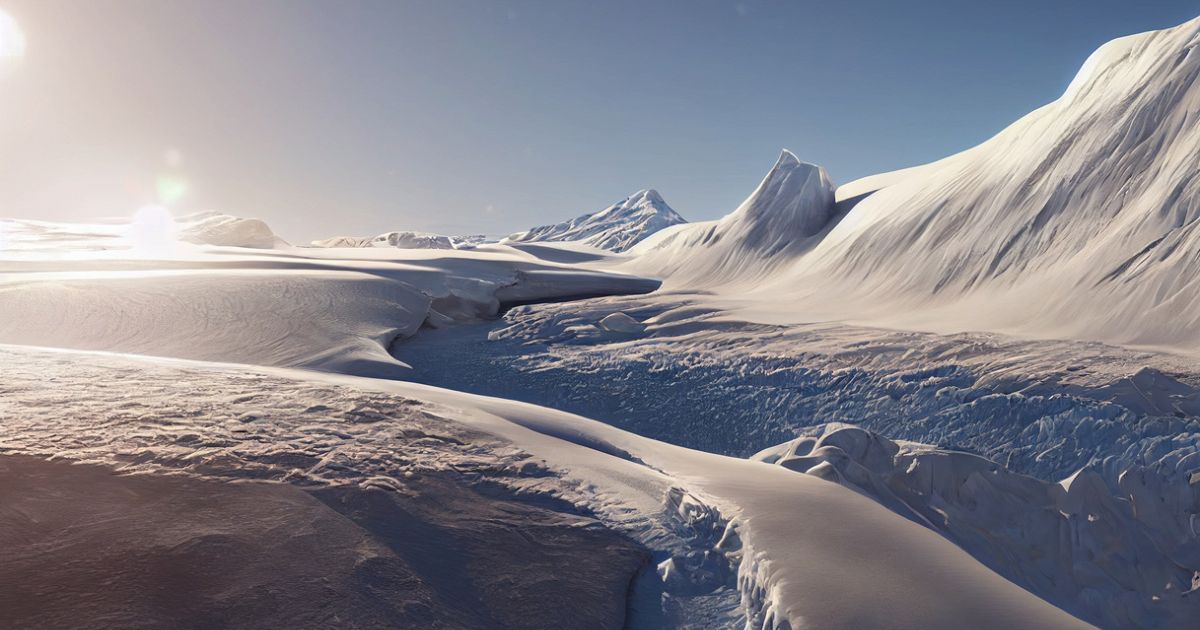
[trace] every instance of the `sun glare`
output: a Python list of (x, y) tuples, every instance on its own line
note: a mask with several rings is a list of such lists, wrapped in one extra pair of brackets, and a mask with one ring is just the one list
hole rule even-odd
[(136, 211), (127, 229), (126, 240), (132, 252), (137, 255), (148, 256), (169, 256), (175, 251), (177, 243), (177, 226), (172, 214), (163, 206), (147, 206)]
[(8, 14), (0, 9), (0, 58), (19, 58), (24, 56), (26, 42), (24, 34), (15, 20)]

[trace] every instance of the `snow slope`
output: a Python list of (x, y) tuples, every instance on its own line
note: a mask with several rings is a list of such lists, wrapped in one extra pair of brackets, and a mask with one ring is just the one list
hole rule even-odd
[[(584, 418), (522, 403), (478, 397), (412, 384), (288, 370), (252, 369), (240, 366), (0, 347), (5, 365), (15, 366), (0, 411), (15, 430), (6, 437), (5, 449), (15, 454), (65, 457), (90, 463), (121, 464), (142, 473), (170, 470), (177, 474), (220, 479), (257, 478), (331, 487), (376, 487), (402, 493), (420, 491), (419, 479), (439, 470), (472, 470), (498, 478), (508, 469), (512, 484), (546, 492), (585, 507), (603, 521), (668, 554), (658, 567), (668, 594), (732, 588), (740, 595), (746, 626), (758, 628), (844, 627), (939, 628), (1088, 627), (984, 567), (945, 539), (840, 486), (779, 467), (692, 451), (646, 439)], [(126, 385), (120, 390), (95, 386), (118, 379)], [(544, 465), (559, 476), (529, 474)], [(455, 439), (429, 439), (429, 434), (459, 436)]]
[(507, 248), (486, 252), (444, 252), (425, 250), (279, 248), (261, 251), (238, 248), (204, 248), (177, 241), (173, 233), (144, 244), (145, 251), (118, 246), (128, 226), (83, 226), (22, 224), (8, 231), (9, 246), (0, 260), (0, 342), (42, 346), (116, 351), (277, 366), (292, 366), (361, 374), (397, 376), (406, 369), (389, 355), (389, 345), (421, 328), (492, 316), (511, 305), (535, 301), (653, 290), (658, 282), (632, 276), (584, 270), (540, 262)]
[(667, 277), (671, 286), (685, 284), (709, 286), (725, 281), (766, 276), (779, 264), (801, 254), (814, 244), (836, 214), (835, 189), (828, 175), (822, 167), (803, 162), (784, 149), (775, 164), (753, 193), (733, 212), (719, 220), (684, 225), (659, 233), (632, 249), (630, 253), (638, 258), (629, 264), (631, 268), (642, 269)]
[(649, 189), (640, 191), (613, 205), (598, 212), (581, 216), (563, 223), (536, 227), (526, 231), (513, 234), (503, 240), (507, 243), (576, 241), (599, 248), (620, 252), (627, 250), (650, 235), (671, 226), (685, 223), (684, 219), (668, 206), (656, 190)]
[[(1200, 351), (1200, 263), (1190, 254), (1200, 248), (1200, 159), (1200, 18), (1174, 28), (1121, 38), (1103, 46), (1090, 57), (1065, 93), (975, 148), (928, 165), (849, 184), (838, 193), (831, 213), (827, 184), (799, 190), (769, 185), (790, 170), (783, 159), (742, 207), (717, 223), (674, 230), (642, 243), (628, 268), (667, 277), (666, 286), (703, 288), (704, 271), (717, 270), (743, 305), (740, 316), (766, 322), (842, 320), (946, 332), (989, 329), (1047, 338), (1081, 338)], [(749, 229), (739, 218), (751, 219), (746, 207), (764, 204), (777, 211), (759, 216)], [(763, 242), (781, 245), (770, 259), (771, 277), (762, 274)], [(830, 215), (837, 221), (818, 234), (812, 230)], [(797, 206), (808, 205), (807, 220), (796, 218)], [(755, 228), (771, 236), (746, 238)]]

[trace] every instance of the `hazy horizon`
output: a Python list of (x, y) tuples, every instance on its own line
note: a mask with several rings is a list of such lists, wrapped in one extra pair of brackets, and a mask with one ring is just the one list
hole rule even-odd
[(915, 7), (877, 1), (840, 4), (739, 2), (667, 3), (357, 3), (87, 2), (0, 0), (26, 37), (21, 59), (0, 59), (0, 202), (7, 216), (58, 221), (129, 215), (147, 203), (169, 203), (178, 213), (211, 210), (265, 219), (281, 236), (297, 242), (343, 234), (366, 235), (397, 229), (500, 234), (601, 209), (642, 188), (654, 188), (689, 221), (719, 217), (742, 201), (784, 148), (826, 168), (836, 183), (925, 162), (971, 147), (1029, 111), (1057, 97), (1093, 48), (1115, 37), (1176, 24), (1195, 16), (1194, 2), (1016, 2), (1003, 6), (965, 6), (940, 0)]

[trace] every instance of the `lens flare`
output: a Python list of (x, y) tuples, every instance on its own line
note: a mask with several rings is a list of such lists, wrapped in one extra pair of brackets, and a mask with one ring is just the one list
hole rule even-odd
[(177, 176), (167, 175), (160, 175), (156, 181), (156, 190), (159, 203), (165, 206), (170, 206), (174, 205), (183, 199), (188, 194), (188, 186), (187, 181)]
[(0, 58), (19, 58), (24, 56), (26, 43), (24, 34), (15, 20), (8, 14), (0, 9)]

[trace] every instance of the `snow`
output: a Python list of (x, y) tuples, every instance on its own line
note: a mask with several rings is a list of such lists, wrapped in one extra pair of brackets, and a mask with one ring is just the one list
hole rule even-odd
[(623, 200), (598, 212), (581, 216), (570, 221), (552, 225), (541, 226), (508, 236), (503, 242), (510, 243), (570, 241), (577, 242), (616, 252), (623, 252), (653, 234), (671, 226), (685, 223), (684, 219), (668, 206), (659, 193), (653, 189), (639, 191)]
[(633, 334), (640, 333), (644, 330), (645, 326), (630, 316), (622, 312), (612, 313), (604, 317), (599, 321), (598, 326), (603, 329), (611, 332), (620, 333), (628, 333)]
[(689, 286), (701, 284), (707, 287), (737, 279), (760, 278), (769, 273), (778, 261), (786, 261), (806, 250), (829, 224), (837, 212), (834, 186), (823, 167), (799, 161), (791, 152), (784, 150), (775, 164), (753, 193), (733, 212), (720, 220), (686, 225), (645, 240), (630, 252), (635, 258), (627, 267), (667, 278), (668, 286)]
[(825, 479), (855, 490), (922, 525), (939, 532), (1006, 577), (1071, 612), (1104, 627), (1159, 627), (1177, 625), (1200, 614), (1193, 581), (1200, 558), (1188, 541), (1190, 524), (1178, 518), (1196, 504), (1195, 491), (1178, 485), (1170, 492), (1162, 477), (1147, 471), (1122, 475), (1114, 489), (1105, 481), (1102, 471), (1084, 467), (1062, 483), (1046, 482), (1014, 473), (983, 457), (908, 442), (899, 444), (853, 426), (826, 426), (816, 437), (801, 438), (761, 452), (752, 458)]
[[(409, 370), (389, 352), (398, 336), (495, 316), (504, 306), (569, 297), (652, 290), (656, 281), (548, 263), (502, 245), (471, 251), (279, 248), (261, 251), (181, 245), (172, 257), (143, 258), (98, 246), (80, 248), (73, 257), (50, 258), (33, 236), (6, 253), (1, 298), (6, 306), (0, 336), (5, 343), (113, 351), (120, 356), (13, 348), (5, 349), (4, 452), (119, 466), (128, 472), (404, 489), (408, 476), (486, 470), (510, 491), (565, 501), (650, 550), (663, 572), (640, 591), (661, 591), (659, 617), (711, 627), (746, 623), (767, 628), (885, 623), (903, 605), (913, 627), (956, 627), (966, 619), (985, 627), (1080, 625), (1072, 618), (999, 576), (938, 535), (838, 486), (760, 464), (676, 447), (554, 410), (405, 383), (357, 378), (343, 374), (404, 376)], [(640, 335), (634, 317), (611, 310), (604, 315), (625, 337)], [(61, 226), (40, 232), (87, 240), (80, 227)], [(199, 359), (203, 362), (132, 357), (128, 353)], [(531, 461), (554, 474), (526, 477)], [(869, 590), (874, 604), (863, 607), (860, 593)], [(261, 366), (304, 367), (303, 372)]]
[[(132, 258), (122, 249), (109, 250), (108, 232), (95, 238), (99, 243), (84, 247), (91, 226), (41, 227), (31, 235), (10, 234), (10, 241), (19, 240), (0, 261), (0, 299), (4, 300), (4, 316), (0, 321), (0, 343), (117, 351), (277, 366), (290, 366), (372, 375), (400, 375), (406, 369), (387, 352), (395, 340), (414, 334), (422, 325), (435, 326), (494, 315), (507, 306), (535, 301), (654, 290), (659, 283), (634, 276), (576, 269), (535, 261), (515, 251), (465, 252), (448, 257), (429, 250), (413, 250), (403, 258), (387, 250), (277, 248), (269, 251), (194, 248), (182, 243), (148, 258)], [(47, 260), (67, 237), (79, 246), (72, 259)], [(38, 249), (36, 243), (48, 232), (53, 236)], [(125, 227), (110, 226), (109, 233), (122, 234)]]
[(249, 248), (272, 248), (282, 246), (288, 246), (286, 242), (276, 236), (265, 222), (255, 219), (247, 219), (226, 215), (209, 213), (201, 215), (193, 215), (179, 220), (184, 224), (179, 230), (178, 236), (180, 240), (197, 244)]
[(433, 233), (408, 231), (392, 231), (373, 237), (351, 237), (345, 236), (313, 241), (310, 246), (331, 248), (380, 247), (388, 247), (406, 249), (468, 249), (487, 241), (485, 236), (447, 236)]
[[(1192, 364), (1200, 345), (1196, 220), (1200, 215), (1200, 25), (1200, 18), (1172, 29), (1123, 38), (1096, 51), (1064, 94), (973, 149), (935, 162), (836, 186), (824, 169), (785, 150), (748, 199), (722, 219), (687, 225), (650, 189), (592, 215), (485, 243), (405, 231), (291, 247), (260, 221), (211, 214), (174, 218), (162, 208), (145, 207), (131, 220), (72, 225), (0, 220), (0, 345), (0, 420), (0, 467), (14, 456), (70, 460), (178, 483), (160, 490), (205, 495), (242, 524), (250, 549), (274, 553), (260, 526), (271, 519), (229, 487), (252, 480), (276, 485), (256, 496), (312, 523), (334, 522), (295, 491), (300, 487), (350, 519), (326, 530), (340, 544), (321, 551), (336, 590), (347, 585), (345, 551), (360, 543), (376, 552), (400, 508), (432, 520), (408, 541), (442, 541), (458, 567), (490, 566), (473, 598), (492, 598), (495, 585), (606, 581), (587, 606), (589, 625), (643, 627), (1068, 627), (1187, 626), (1196, 616), (1194, 593), (1200, 571), (1200, 374)], [(559, 549), (567, 561), (524, 572), (536, 530), (550, 537), (599, 529), (596, 546)], [(470, 571), (446, 572), (426, 558), (411, 576), (436, 591)], [(505, 599), (488, 613), (527, 622), (543, 611)], [(486, 514), (464, 535), (454, 514)], [(122, 555), (172, 553), (134, 543)], [(119, 495), (142, 482), (134, 481), (95, 489)], [(176, 509), (153, 532), (191, 518)], [(376, 492), (400, 502), (374, 511)], [(311, 566), (287, 565), (302, 582)]]
[[(692, 533), (692, 544), (737, 567), (736, 588), (753, 627), (775, 628), (815, 626), (943, 628), (1087, 627), (987, 569), (940, 536), (834, 484), (760, 463), (706, 454), (653, 441), (590, 420), (544, 408), (405, 383), (298, 371), (0, 347), (6, 365), (17, 366), (0, 411), (17, 422), (3, 446), (11, 454), (64, 456), (91, 463), (122, 464), (142, 472), (165, 470), (210, 478), (253, 477), (338, 485), (371, 485), (380, 475), (406, 485), (394, 467), (427, 476), (432, 466), (494, 470), (493, 477), (540, 460), (561, 476), (525, 478), (584, 506), (604, 522), (666, 552), (681, 526)], [(121, 391), (93, 386), (116, 378), (127, 386)], [(458, 439), (427, 440), (422, 433), (447, 433)], [(198, 407), (216, 410), (213, 416), (188, 412)], [(132, 408), (127, 393), (138, 392)], [(102, 426), (89, 418), (109, 418)], [(432, 449), (426, 456), (411, 449)]]
[[(742, 305), (732, 309), (738, 317), (766, 323), (793, 323), (831, 320), (939, 332), (990, 330), (1041, 338), (1087, 339), (1192, 352), (1200, 348), (1200, 285), (1187, 280), (1195, 276), (1196, 219), (1200, 214), (1200, 162), (1194, 159), (1200, 128), (1194, 124), (1200, 107), (1200, 23), (1199, 18), (1175, 28), (1122, 38), (1097, 50), (1062, 97), (1028, 115), (979, 146), (928, 165), (847, 184), (835, 196), (843, 205), (823, 234), (811, 233), (829, 207), (812, 205), (812, 220), (778, 231), (792, 219), (783, 200), (775, 207), (758, 201), (782, 165), (778, 165), (740, 209), (718, 222), (690, 226), (643, 242), (626, 268), (665, 278), (667, 288), (713, 288), (704, 272), (716, 271), (725, 295), (736, 296)], [(764, 234), (775, 234), (783, 247), (764, 274), (759, 248), (741, 241), (748, 228), (735, 220), (749, 204), (781, 210), (759, 217)], [(789, 199), (818, 199), (796, 194)]]

